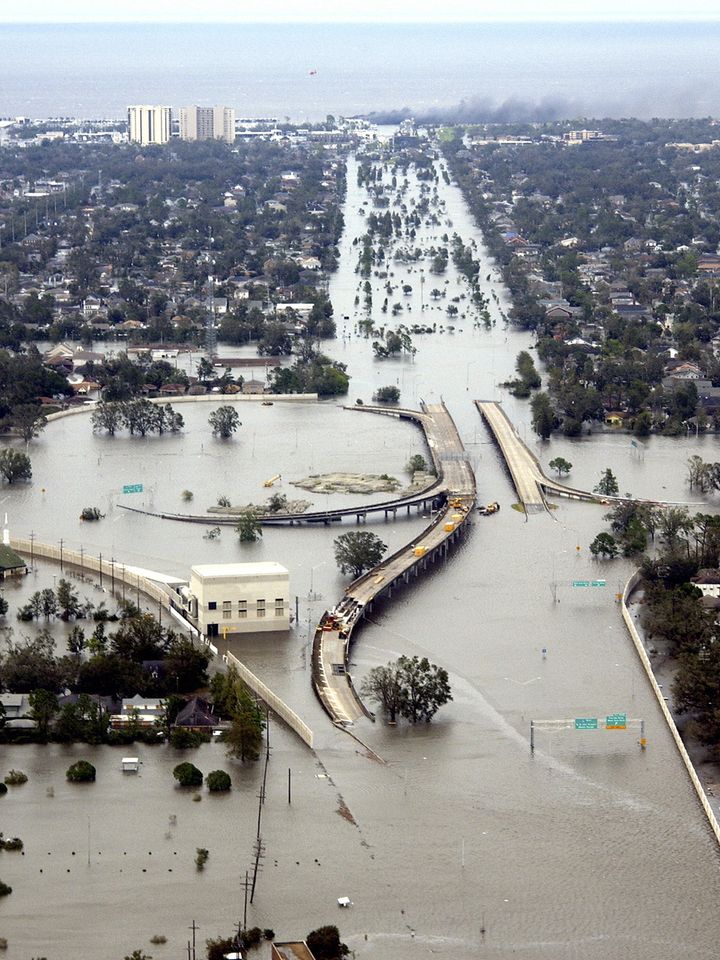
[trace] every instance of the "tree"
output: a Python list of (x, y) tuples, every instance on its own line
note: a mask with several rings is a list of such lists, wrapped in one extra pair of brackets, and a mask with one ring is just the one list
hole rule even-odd
[(40, 405), (32, 404), (20, 404), (14, 408), (9, 419), (13, 427), (20, 435), (26, 443), (39, 436), (47, 424), (47, 419), (42, 413), (42, 409)]
[(447, 671), (429, 662), (427, 658), (420, 659), (416, 656), (409, 658), (403, 656), (398, 659), (399, 674), (403, 692), (401, 711), (404, 717), (413, 723), (420, 721), (430, 722), (440, 706), (452, 700)]
[(592, 542), (589, 547), (591, 554), (595, 557), (601, 556), (610, 559), (614, 559), (618, 554), (617, 540), (610, 534), (603, 532), (598, 534)]
[(208, 418), (208, 422), (212, 429), (212, 434), (222, 439), (226, 439), (232, 436), (241, 424), (236, 410), (231, 406), (225, 405), (212, 412)]
[(550, 461), (549, 462), (549, 466), (557, 472), (558, 476), (562, 476), (564, 474), (568, 474), (572, 468), (572, 464), (563, 458), (561, 457), (557, 457)]
[(400, 398), (400, 389), (396, 386), (390, 385), (388, 386), (380, 387), (373, 393), (373, 401), (380, 403), (397, 403)]
[(343, 534), (335, 539), (334, 546), (335, 558), (338, 566), (343, 574), (352, 574), (354, 578), (360, 576), (364, 571), (373, 567), (379, 563), (387, 549), (387, 545), (376, 535), (370, 532), (360, 531)]
[(142, 949), (136, 949), (129, 955), (124, 958), (124, 960), (152, 960), (152, 956), (146, 954)]
[(224, 792), (231, 790), (231, 778), (224, 770), (216, 770), (208, 773), (206, 780), (207, 787), (210, 792)]
[(350, 953), (347, 945), (341, 942), (338, 928), (333, 925), (326, 925), (308, 933), (305, 939), (308, 947), (316, 960), (339, 960)]
[(224, 957), (229, 953), (237, 950), (237, 943), (235, 937), (227, 938), (218, 937), (218, 938), (206, 940), (207, 956), (207, 960), (224, 960)]
[(29, 481), (32, 477), (32, 471), (30, 458), (24, 453), (8, 448), (6, 448), (0, 451), (0, 473), (10, 485), (19, 480), (25, 480)]
[(617, 479), (610, 468), (606, 468), (601, 475), (600, 481), (594, 488), (594, 492), (604, 496), (617, 496), (619, 493), (619, 487)]
[(109, 435), (113, 436), (122, 424), (122, 409), (120, 404), (115, 402), (107, 402), (101, 401), (94, 410), (91, 419), (93, 430), (105, 430)]
[(164, 663), (166, 681), (168, 690), (187, 692), (193, 691), (207, 684), (207, 669), (210, 659), (210, 654), (204, 649), (197, 648), (189, 639), (182, 637), (174, 637), (166, 651)]
[(56, 615), (58, 610), (58, 603), (54, 591), (50, 588), (44, 588), (40, 593), (40, 598), (41, 612), (46, 619)]
[(239, 538), (240, 542), (256, 542), (262, 535), (262, 528), (255, 512), (251, 510), (247, 510), (239, 514), (235, 528)]
[(372, 668), (369, 674), (364, 679), (360, 688), (361, 695), (380, 704), (391, 723), (395, 723), (403, 701), (403, 688), (400, 676), (399, 666), (397, 662), (391, 662), (384, 666)]
[(43, 741), (47, 739), (51, 724), (59, 709), (57, 696), (53, 692), (43, 689), (36, 689), (29, 694), (29, 702), (31, 710), (31, 718), (35, 721), (39, 735)]
[(73, 782), (94, 782), (96, 778), (96, 768), (90, 762), (83, 760), (79, 760), (72, 764), (66, 771), (66, 780)]
[(211, 360), (206, 357), (201, 357), (197, 366), (197, 378), (202, 384), (214, 377), (215, 373), (215, 369)]
[(410, 457), (406, 466), (408, 473), (413, 474), (416, 472), (428, 472), (428, 465), (423, 455), (415, 454)]
[(548, 439), (556, 425), (556, 420), (548, 394), (544, 392), (538, 392), (533, 398), (531, 402), (532, 422), (533, 430), (543, 439)]
[(76, 617), (80, 612), (80, 604), (78, 594), (69, 581), (61, 577), (57, 585), (56, 595), (57, 599), (57, 604), (60, 610), (60, 616), (62, 620), (67, 621), (72, 617)]
[(209, 858), (209, 852), (207, 848), (198, 847), (196, 850), (196, 854), (195, 861), (196, 867), (199, 871), (203, 870), (206, 863)]
[(186, 761), (176, 766), (173, 771), (173, 776), (179, 783), (182, 787), (192, 787), (201, 786), (203, 782), (203, 774), (198, 768), (191, 763)]
[(228, 745), (228, 755), (242, 761), (258, 759), (265, 725), (265, 717), (263, 711), (252, 698), (246, 686), (239, 681), (235, 685), (234, 696), (235, 702), (233, 706), (232, 723), (226, 734), (226, 741)]

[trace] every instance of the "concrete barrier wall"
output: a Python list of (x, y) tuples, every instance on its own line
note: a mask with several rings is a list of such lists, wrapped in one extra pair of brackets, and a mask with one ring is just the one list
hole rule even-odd
[(624, 589), (622, 597), (622, 615), (664, 717), (707, 818), (716, 839), (720, 845), (720, 826), (680, 735), (674, 720), (655, 677), (650, 661), (632, 617), (627, 606), (627, 600), (641, 580), (641, 575), (637, 571), (628, 581)]
[[(305, 394), (210, 394), (187, 396), (188, 395), (151, 398), (150, 403), (163, 405), (169, 403), (174, 406), (180, 404), (198, 402), (212, 402), (223, 404), (238, 402), (255, 402), (274, 401), (287, 402), (312, 402), (320, 400), (317, 393), (309, 393)], [(50, 422), (67, 417), (90, 413), (94, 410), (96, 403), (92, 401), (84, 405), (55, 412), (47, 415), (47, 421)]]
[(290, 707), (275, 694), (244, 664), (230, 652), (226, 652), (223, 656), (223, 660), (229, 665), (236, 669), (240, 677), (255, 694), (297, 734), (308, 747), (313, 748), (313, 732)]
[(53, 545), (23, 539), (11, 538), (11, 547), (17, 552), (25, 556), (41, 558), (70, 566), (89, 573), (102, 574), (102, 578), (107, 580), (108, 585), (117, 584), (125, 584), (129, 593), (128, 599), (132, 599), (133, 591), (139, 593), (156, 602), (166, 610), (170, 610), (170, 598), (166, 591), (155, 582), (129, 569), (119, 562), (100, 558), (84, 552), (83, 553)]

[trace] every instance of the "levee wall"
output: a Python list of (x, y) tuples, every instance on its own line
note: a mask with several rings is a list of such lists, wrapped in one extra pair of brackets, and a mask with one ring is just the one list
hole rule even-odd
[(622, 615), (630, 635), (671, 734), (674, 740), (712, 831), (720, 845), (720, 826), (685, 746), (653, 672), (652, 666), (632, 617), (627, 606), (627, 600), (642, 578), (637, 571), (627, 582), (622, 595)]
[(170, 597), (166, 591), (155, 582), (115, 561), (93, 556), (93, 555), (35, 541), (13, 538), (10, 542), (11, 547), (22, 555), (50, 560), (68, 566), (99, 575), (111, 584), (115, 583), (124, 584), (129, 590), (141, 593), (167, 610), (171, 609)]
[(296, 713), (275, 694), (244, 664), (230, 652), (226, 652), (223, 656), (223, 660), (237, 671), (239, 676), (256, 695), (296, 733), (308, 747), (313, 748), (313, 732)]

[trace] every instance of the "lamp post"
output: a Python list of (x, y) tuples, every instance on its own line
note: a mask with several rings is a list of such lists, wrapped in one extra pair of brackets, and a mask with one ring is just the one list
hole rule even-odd
[(315, 595), (313, 590), (314, 576), (314, 571), (324, 565), (329, 561), (324, 561), (311, 567), (310, 584), (308, 598), (308, 600), (313, 600), (320, 599), (320, 597)]
[(504, 680), (516, 684), (522, 688), (521, 699), (521, 718), (524, 719), (525, 709), (525, 690), (529, 685), (542, 679), (540, 676), (536, 676), (527, 680), (523, 681), (508, 677), (504, 677)]

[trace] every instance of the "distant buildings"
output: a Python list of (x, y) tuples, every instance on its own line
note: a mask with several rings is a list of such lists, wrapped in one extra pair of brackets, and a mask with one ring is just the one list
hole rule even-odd
[(233, 108), (224, 106), (204, 107), (195, 105), (181, 108), (179, 115), (179, 134), (181, 139), (191, 141), (216, 139), (231, 143), (235, 142), (235, 112)]
[(169, 142), (171, 134), (171, 108), (166, 106), (140, 105), (130, 105), (128, 109), (128, 141), (145, 145), (164, 144)]

